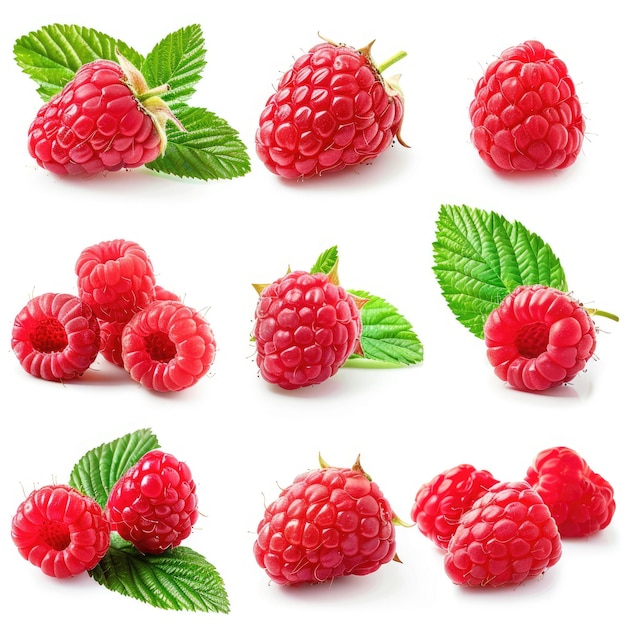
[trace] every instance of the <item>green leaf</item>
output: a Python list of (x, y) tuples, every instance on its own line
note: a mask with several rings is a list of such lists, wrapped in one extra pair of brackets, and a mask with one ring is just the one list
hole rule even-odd
[[(399, 314), (396, 308), (382, 298), (363, 291), (349, 290), (352, 294), (367, 300), (361, 309), (361, 316), (363, 327), (360, 342), (364, 357), (355, 356), (355, 363), (360, 357), (384, 363), (399, 365), (409, 365), (423, 361), (423, 345), (414, 331), (409, 321)], [(354, 364), (349, 360), (347, 364)]]
[(336, 265), (338, 258), (338, 250), (337, 246), (333, 246), (322, 253), (318, 258), (312, 268), (310, 273), (321, 273), (328, 274)]
[(117, 60), (115, 53), (116, 48), (138, 68), (143, 64), (143, 57), (121, 40), (113, 38), (94, 29), (74, 25), (52, 24), (21, 37), (15, 42), (13, 50), (16, 62), (38, 85), (37, 90), (45, 102), (63, 88), (74, 76), (76, 72), (83, 64), (99, 59)]
[(213, 565), (208, 562), (204, 557), (187, 547), (179, 546), (158, 555), (143, 555), (136, 548), (113, 532), (109, 550), (99, 564), (89, 572), (90, 576), (100, 584), (111, 590), (162, 609), (228, 613), (230, 611), (229, 600), (221, 577)]
[(206, 64), (204, 42), (201, 27), (196, 24), (181, 29), (165, 37), (147, 56), (144, 63), (141, 67), (142, 74), (151, 88), (166, 84), (170, 87), (169, 91), (162, 95), (162, 99), (168, 102), (187, 100), (195, 91), (195, 87), (201, 77), (202, 72)]
[(93, 449), (87, 452), (76, 464), (71, 473), (69, 482), (71, 486), (94, 499), (104, 508), (111, 489), (120, 477), (146, 453), (159, 447), (158, 440), (150, 429), (141, 429)]
[(548, 245), (537, 235), (531, 232), (517, 221), (510, 222), (500, 215), (465, 206), (442, 205), (438, 216), (436, 238), (433, 247), (435, 264), (433, 270), (449, 307), (460, 322), (479, 338), (483, 339), (483, 328), (489, 313), (499, 305), (503, 298), (520, 285), (540, 284), (568, 292), (566, 279), (559, 260)]
[(240, 139), (238, 133), (224, 120), (203, 108), (193, 107), (178, 103), (172, 110), (185, 128), (186, 132), (180, 130), (172, 124), (168, 124), (167, 129), (168, 142), (166, 152), (160, 157), (145, 166), (150, 169), (157, 172), (204, 180), (215, 179), (232, 179), (250, 172), (250, 159), (244, 144)]

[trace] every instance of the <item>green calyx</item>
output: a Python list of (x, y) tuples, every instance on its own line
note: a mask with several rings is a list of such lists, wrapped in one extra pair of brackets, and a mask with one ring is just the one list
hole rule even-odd
[(161, 96), (170, 90), (169, 84), (161, 85), (153, 88), (149, 87), (142, 73), (116, 49), (116, 55), (124, 76), (124, 81), (131, 90), (143, 111), (151, 117), (159, 135), (161, 146), (161, 155), (165, 152), (167, 145), (166, 125), (168, 120), (175, 124), (183, 133), (187, 130), (176, 117)]

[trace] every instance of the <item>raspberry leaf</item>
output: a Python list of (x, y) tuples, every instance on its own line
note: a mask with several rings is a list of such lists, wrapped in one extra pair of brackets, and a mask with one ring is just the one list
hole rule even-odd
[(442, 205), (438, 216), (436, 238), (433, 247), (435, 264), (433, 269), (446, 302), (459, 321), (476, 336), (482, 339), (484, 325), (489, 313), (499, 305), (503, 298), (520, 285), (540, 284), (568, 292), (567, 284), (563, 268), (549, 245), (517, 221), (509, 222), (501, 215), (466, 206)]
[(328, 274), (335, 268), (338, 261), (338, 250), (337, 246), (334, 246), (321, 253), (312, 268), (310, 273), (321, 273)]
[(109, 493), (117, 480), (147, 452), (160, 447), (157, 438), (150, 429), (141, 429), (95, 448), (87, 452), (75, 465), (70, 476), (69, 484), (79, 491), (93, 498), (101, 507), (105, 507)]
[(139, 600), (158, 608), (181, 611), (215, 612), (228, 613), (230, 609), (229, 602), (222, 578), (214, 566), (198, 553), (187, 547), (179, 546), (158, 555), (143, 555), (136, 548), (113, 532), (109, 550), (97, 566), (89, 571), (89, 576), (108, 589)]
[(170, 102), (187, 100), (195, 91), (195, 86), (201, 78), (201, 74), (206, 64), (204, 42), (201, 27), (196, 24), (181, 29), (165, 37), (147, 56), (141, 68), (142, 73), (148, 84), (152, 86), (167, 84), (170, 90), (162, 95), (163, 100)]
[(167, 128), (167, 152), (145, 166), (153, 171), (204, 180), (219, 179), (230, 179), (244, 175), (250, 171), (250, 160), (244, 144), (239, 137), (238, 132), (231, 128), (226, 121), (204, 108), (193, 107), (178, 103), (172, 110), (187, 131), (182, 131), (170, 124)]
[(16, 62), (38, 85), (37, 91), (46, 102), (64, 87), (66, 83), (72, 80), (77, 70), (86, 63), (99, 59), (117, 60), (115, 52), (116, 48), (138, 68), (143, 64), (143, 57), (124, 42), (93, 29), (74, 25), (52, 24), (43, 27), (17, 39), (13, 49)]
[(382, 298), (363, 291), (349, 290), (349, 293), (366, 300), (360, 310), (363, 327), (360, 342), (363, 355), (353, 355), (345, 365), (353, 365), (362, 364), (363, 359), (391, 365), (409, 365), (423, 361), (423, 345), (411, 326), (410, 322), (399, 313), (396, 308)]

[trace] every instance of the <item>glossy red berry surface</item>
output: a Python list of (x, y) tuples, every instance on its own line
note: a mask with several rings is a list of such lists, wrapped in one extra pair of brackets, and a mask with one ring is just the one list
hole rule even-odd
[(444, 560), (444, 568), (450, 579), (456, 584), (472, 587), (491, 588), (517, 584), (538, 577), (560, 560), (562, 551), (561, 540), (556, 523), (548, 507), (537, 492), (525, 481), (496, 483), (462, 515), (457, 529), (450, 542)]
[(137, 243), (121, 239), (99, 242), (84, 249), (77, 260), (75, 267), (80, 298), (90, 306), (101, 321), (127, 323), (133, 315), (155, 299), (155, 278), (152, 264), (145, 250)]
[(585, 131), (585, 123), (575, 86), (564, 62), (538, 41), (532, 40), (506, 50), (498, 59), (491, 63), (476, 85), (474, 97), (469, 110), (472, 126), (471, 139), (485, 163), (496, 171), (513, 171), (552, 170), (566, 168), (574, 162), (581, 150)]
[(435, 476), (431, 481), (421, 486), (416, 495), (411, 512), (411, 517), (420, 531), (440, 548), (446, 549), (459, 524), (460, 518), (473, 504), (480, 497), (492, 486), (498, 481), (487, 470), (479, 470), (468, 464), (461, 464)]
[(296, 585), (304, 583), (321, 583), (342, 576), (371, 574), (395, 557), (396, 548), (394, 515), (390, 506), (377, 484), (373, 482), (359, 469), (326, 467), (306, 472), (298, 476), (290, 486), (282, 490), (278, 498), (267, 507), (257, 530), (257, 537), (253, 547), (255, 559), (273, 581), (282, 585)]
[(106, 508), (106, 513), (112, 529), (134, 545), (142, 553), (159, 554), (172, 547), (176, 547), (189, 536), (198, 517), (198, 502), (195, 483), (188, 465), (171, 455), (160, 450), (154, 450), (147, 453), (118, 480), (110, 492)]
[(277, 280), (263, 289), (256, 307), (253, 333), (257, 352), (257, 361), (262, 377), (267, 381), (286, 389), (293, 389), (323, 382), (335, 374), (354, 351), (361, 333), (362, 325), (359, 311), (353, 297), (342, 287), (333, 283), (327, 274), (295, 271)]
[(135, 168), (153, 160), (161, 153), (161, 137), (152, 119), (133, 94), (120, 65), (108, 60), (98, 60), (86, 64), (79, 69), (74, 77), (62, 90), (41, 107), (28, 131), (28, 147), (30, 153), (41, 167), (57, 174), (95, 174), (105, 170), (114, 171), (124, 168)]
[(155, 300), (135, 315), (124, 327), (121, 340), (123, 365), (133, 379), (148, 389), (161, 392), (180, 391), (194, 385), (207, 374), (214, 361), (216, 352), (216, 342), (212, 328), (199, 312), (179, 301)]
[(90, 366), (96, 358), (100, 347), (100, 329), (98, 321), (91, 308), (75, 295), (60, 293), (45, 293), (31, 299), (18, 314), (15, 318), (12, 331), (11, 346), (24, 370), (33, 376), (50, 381), (63, 381), (70, 380), (82, 375)]
[(402, 94), (387, 85), (372, 62), (368, 49), (358, 50), (347, 46), (324, 42), (317, 45), (298, 58), (290, 69), (284, 73), (274, 93), (269, 98), (261, 115), (256, 136), (256, 152), (262, 162), (274, 173), (287, 178), (307, 178), (372, 160), (388, 148), (398, 133), (403, 120), (404, 104)]
[(550, 509), (559, 529), (562, 537), (581, 537), (593, 534), (607, 527), (613, 518), (616, 508), (613, 486), (601, 476), (592, 470), (584, 459), (572, 449), (561, 446), (546, 449), (539, 453), (527, 472), (526, 479), (539, 494)]
[(34, 490), (19, 506), (11, 525), (11, 538), (22, 556), (49, 576), (60, 578), (75, 576), (95, 567), (106, 553), (110, 544), (110, 527), (103, 515), (101, 507), (92, 499), (65, 485), (51, 485)]
[(489, 316), (484, 327), (484, 334), (488, 360), (494, 368), (497, 376), (517, 389), (525, 391), (541, 391), (571, 381), (585, 366), (594, 353), (596, 346), (595, 328), (588, 312), (571, 296), (556, 289), (538, 285), (516, 287)]

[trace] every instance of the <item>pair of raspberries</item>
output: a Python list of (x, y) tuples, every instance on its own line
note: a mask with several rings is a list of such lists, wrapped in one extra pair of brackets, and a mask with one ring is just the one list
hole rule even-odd
[[(394, 139), (405, 145), (400, 135), (406, 105), (396, 77), (386, 81), (371, 57), (371, 45), (358, 49), (324, 40), (304, 54), (285, 72), (261, 113), (255, 139), (256, 154), (271, 172), (286, 178), (308, 178), (370, 161), (392, 146)], [(89, 174), (138, 167), (155, 159), (165, 151), (167, 143), (166, 126), (168, 120), (184, 130), (160, 95), (168, 86), (149, 88), (140, 72), (118, 54), (119, 64), (105, 59), (85, 64), (64, 88), (40, 109), (27, 134), (29, 152), (43, 168), (58, 174)], [(469, 112), (472, 126), (471, 139), (484, 162), (497, 171), (524, 171), (566, 168), (574, 162), (582, 147), (585, 125), (575, 87), (564, 63), (538, 41), (529, 41), (505, 51), (486, 71), (477, 84)], [(384, 65), (388, 66), (405, 53), (401, 53)]]
[(144, 554), (160, 554), (169, 548), (177, 546), (190, 535), (198, 516), (198, 502), (195, 483), (187, 464), (160, 450), (154, 450), (147, 453), (118, 480), (110, 491), (104, 510), (95, 500), (73, 488), (65, 485), (51, 485), (34, 490), (20, 505), (12, 520), (11, 535), (14, 543), (22, 556), (49, 576), (64, 578), (75, 576), (96, 567), (110, 547), (110, 532), (115, 531)]

